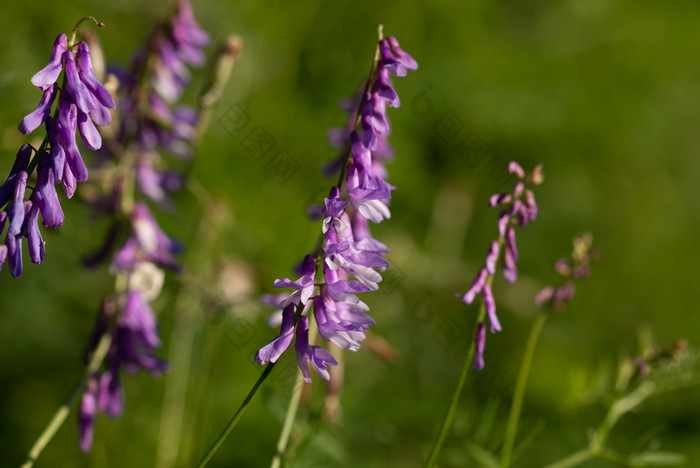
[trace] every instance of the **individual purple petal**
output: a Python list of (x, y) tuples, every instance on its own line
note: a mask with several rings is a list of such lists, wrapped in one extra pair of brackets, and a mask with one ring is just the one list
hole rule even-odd
[(257, 351), (254, 358), (257, 363), (261, 364), (265, 364), (269, 361), (274, 363), (289, 346), (294, 338), (294, 327), (296, 304), (288, 304), (283, 311), (280, 335), (267, 345)]
[(509, 222), (510, 222), (510, 216), (512, 216), (508, 213), (510, 212), (504, 211), (499, 215), (498, 223), (498, 227), (499, 235), (501, 236), (505, 236), (505, 232)]
[(52, 117), (48, 117), (45, 122), (45, 126), (50, 145), (51, 162), (53, 167), (53, 173), (56, 183), (62, 183), (65, 163), (65, 153), (61, 145), (56, 122)]
[(553, 297), (554, 293), (554, 287), (550, 286), (546, 286), (535, 295), (534, 302), (537, 306), (541, 307), (546, 303)]
[(9, 227), (7, 232), (8, 236), (14, 236), (19, 235), (25, 218), (24, 197), (27, 185), (27, 180), (28, 176), (26, 171), (22, 170), (18, 175), (15, 183), (13, 199), (8, 208)]
[(95, 106), (92, 96), (85, 84), (81, 81), (74, 57), (71, 51), (67, 51), (63, 54), (67, 78), (65, 91), (69, 94), (72, 100), (83, 113), (89, 113)]
[(38, 107), (24, 118), (18, 126), (19, 131), (25, 135), (30, 133), (37, 129), (49, 116), (51, 112), (51, 107), (56, 96), (57, 85), (54, 83), (45, 90), (40, 100)]
[(21, 275), (23, 267), (22, 254), (22, 235), (7, 235), (6, 237), (6, 244), (8, 252), (8, 257), (7, 261), (10, 269), (10, 272), (13, 277), (17, 278)]
[(512, 200), (512, 195), (510, 194), (496, 194), (492, 196), (491, 196), (489, 200), (489, 205), (490, 207), (494, 207), (500, 205), (510, 203)]
[(484, 359), (483, 354), (484, 353), (486, 336), (484, 321), (478, 323), (475, 339), (475, 353), (473, 365), (475, 370), (480, 371), (485, 367)]
[(99, 103), (108, 108), (115, 108), (116, 106), (112, 97), (95, 75), (92, 65), (89, 48), (86, 42), (82, 41), (78, 45), (77, 57), (76, 59), (79, 70), (79, 75), (80, 79), (85, 86), (99, 102)]
[(508, 170), (511, 174), (515, 174), (519, 179), (523, 179), (525, 177), (525, 173), (521, 166), (516, 162), (515, 161), (511, 161), (508, 166)]
[(97, 150), (102, 146), (102, 140), (99, 132), (88, 115), (79, 110), (78, 111), (78, 115), (77, 126), (83, 141), (90, 149)]
[(95, 108), (91, 111), (90, 111), (89, 115), (94, 124), (100, 126), (106, 126), (110, 124), (111, 120), (111, 114), (108, 108), (104, 106), (98, 102), (95, 102)]
[(418, 66), (417, 62), (406, 52), (400, 47), (398, 40), (395, 37), (391, 36), (387, 38), (391, 47), (394, 58), (404, 65), (405, 68), (411, 70), (416, 70)]
[(482, 293), (484, 304), (486, 311), (489, 318), (490, 329), (492, 333), (496, 332), (501, 331), (501, 327), (500, 323), (496, 314), (496, 305), (490, 285), (487, 282), (482, 289)]
[(311, 383), (311, 378), (309, 373), (307, 361), (310, 363), (315, 372), (323, 379), (329, 381), (330, 375), (327, 365), (337, 365), (337, 361), (333, 357), (327, 350), (317, 346), (309, 345), (308, 339), (309, 321), (308, 317), (302, 315), (299, 319), (297, 327), (295, 346), (298, 362), (304, 379), (306, 383)]
[(536, 219), (538, 211), (538, 207), (534, 197), (534, 193), (530, 190), (525, 190), (525, 210), (527, 217), (528, 222), (534, 221)]
[(158, 331), (156, 321), (150, 306), (144, 300), (140, 291), (130, 291), (127, 295), (123, 313), (119, 319), (119, 325), (130, 330), (145, 347), (152, 348), (160, 347), (161, 343), (158, 335)]
[(374, 86), (374, 92), (387, 101), (391, 107), (397, 108), (400, 107), (400, 101), (398, 95), (390, 82), (387, 70), (382, 68), (377, 72), (377, 80)]
[(38, 225), (39, 208), (30, 201), (26, 201), (25, 206), (26, 213), (23, 229), (23, 234), (28, 238), (28, 249), (30, 256), (32, 262), (36, 264), (42, 263), (45, 255), (45, 246)]
[(94, 378), (89, 379), (84, 392), (82, 396), (78, 414), (78, 426), (80, 445), (81, 450), (85, 453), (89, 452), (93, 439), (94, 427), (94, 423), (97, 410), (97, 383)]
[(99, 382), (99, 391), (97, 401), (98, 409), (111, 417), (117, 417), (123, 412), (124, 400), (123, 390), (119, 381), (119, 372), (115, 369), (107, 369), (101, 374)]
[(59, 111), (57, 121), (57, 127), (61, 145), (64, 150), (67, 164), (76, 180), (82, 182), (86, 181), (88, 177), (88, 172), (76, 143), (75, 134), (77, 127), (78, 113), (78, 109), (76, 105), (62, 98), (59, 104)]
[(463, 302), (468, 305), (472, 303), (477, 295), (482, 291), (485, 285), (488, 276), (488, 272), (485, 268), (481, 268), (478, 273), (470, 288), (467, 292), (462, 298)]
[(510, 245), (506, 245), (503, 258), (503, 268), (504, 266), (503, 274), (505, 281), (509, 283), (513, 283), (517, 280), (517, 276), (516, 259)]
[(386, 38), (379, 41), (379, 47), (381, 59), (380, 65), (387, 69), (388, 72), (396, 76), (402, 77), (407, 75), (407, 71), (404, 65), (399, 61), (394, 58), (389, 44)]
[(77, 182), (75, 177), (68, 164), (65, 164), (63, 173), (62, 182), (63, 188), (68, 199), (72, 198), (75, 192), (77, 186)]
[(505, 238), (507, 247), (509, 248), (514, 259), (516, 262), (518, 259), (518, 252), (516, 242), (515, 229), (511, 226), (506, 228)]
[(33, 148), (28, 144), (23, 144), (19, 150), (10, 172), (4, 183), (0, 187), (0, 207), (4, 206), (13, 196), (15, 192), (16, 182), (19, 173), (26, 170), (33, 152)]
[(55, 41), (49, 62), (47, 66), (32, 76), (31, 81), (33, 85), (43, 90), (55, 83), (62, 69), (62, 57), (67, 49), (67, 38), (65, 34), (60, 34)]
[(494, 275), (496, 268), (496, 263), (498, 259), (500, 252), (500, 243), (497, 241), (492, 241), (487, 255), (485, 265), (486, 263), (486, 269), (490, 275)]

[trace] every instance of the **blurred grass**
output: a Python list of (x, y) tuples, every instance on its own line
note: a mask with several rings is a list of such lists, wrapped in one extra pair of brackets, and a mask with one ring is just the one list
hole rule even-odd
[[(575, 411), (567, 407), (570, 374), (616, 357), (622, 348), (635, 352), (637, 328), (648, 323), (662, 345), (682, 336), (700, 343), (696, 304), (698, 215), (700, 62), (694, 58), (700, 34), (695, 25), (700, 8), (696, 2), (610, 2), (595, 0), (481, 2), (309, 2), (302, 7), (292, 2), (215, 1), (194, 5), (198, 20), (217, 40), (232, 32), (242, 36), (246, 46), (197, 156), (195, 175), (211, 192), (227, 199), (234, 219), (224, 232), (224, 255), (251, 262), (257, 282), (256, 293), (267, 292), (314, 244), (318, 226), (303, 219), (303, 204), (326, 193), (330, 182), (319, 176), (318, 167), (335, 156), (324, 141), (327, 128), (345, 123), (337, 100), (351, 94), (367, 72), (379, 22), (419, 61), (420, 70), (394, 82), (404, 105), (390, 112), (396, 158), (389, 168), (395, 191), (391, 219), (372, 230), (392, 250), (389, 259), (405, 276), (394, 292), (367, 295), (377, 331), (402, 353), (399, 363), (387, 364), (367, 350), (348, 355), (341, 425), (321, 428), (311, 446), (299, 448), (300, 466), (421, 466), (460, 369), (455, 355), (468, 340), (474, 311), (453, 298), (466, 290), (495, 232), (496, 213), (484, 203), (494, 188), (488, 177), (459, 158), (455, 146), (471, 132), (488, 145), (488, 155), (518, 161), (527, 168), (543, 161), (547, 181), (537, 191), (541, 217), (519, 233), (521, 281), (515, 286), (495, 283), (503, 333), (488, 336), (486, 363), (515, 377), (533, 308), (530, 298), (542, 282), (552, 281), (551, 262), (569, 253), (571, 237), (589, 229), (602, 256), (566, 311), (548, 321), (537, 355), (523, 414), (525, 422), (546, 421), (539, 448), (525, 452), (522, 466), (539, 466), (585, 445), (585, 428), (597, 423), (601, 408)], [(16, 465), (79, 376), (82, 350), (102, 295), (113, 287), (106, 272), (79, 269), (77, 257), (100, 240), (93, 219), (77, 202), (66, 201), (66, 225), (57, 232), (44, 232), (48, 254), (42, 267), (27, 265), (20, 281), (3, 272), (0, 282), (0, 464)], [(71, 2), (58, 7), (53, 1), (4, 4), (0, 24), (6, 46), (0, 49), (0, 171), (7, 171), (23, 139), (15, 127), (41, 97), (28, 78), (46, 63), (53, 39), (84, 15), (93, 15), (108, 25), (99, 34), (109, 60), (124, 64), (168, 6), (166, 2)], [(73, 416), (47, 449), (37, 466), (153, 466), (163, 381), (125, 375), (126, 412), (118, 421), (98, 416), (94, 449), (88, 458), (79, 453)], [(688, 453), (690, 467), (700, 464), (698, 393), (687, 391), (654, 401), (612, 436), (622, 450), (642, 428), (662, 426), (657, 438), (663, 449)], [(267, 385), (211, 466), (264, 466), (272, 456), (287, 397), (279, 386)], [(222, 338), (207, 405), (206, 425), (194, 428), (205, 446), (216, 436), (261, 371), (230, 341)], [(232, 104), (240, 104), (301, 166), (286, 184), (241, 148), (241, 138), (227, 133), (215, 120)], [(473, 430), (489, 396), (502, 402), (497, 428), (502, 426), (512, 388), (499, 393), (489, 388), (489, 380), (472, 376), (446, 452), (460, 466), (464, 440), (457, 435)], [(177, 199), (184, 211), (159, 217), (169, 233), (189, 239), (199, 216), (190, 195)], [(447, 111), (464, 123), (461, 135), (444, 140), (434, 128)], [(171, 281), (161, 301), (161, 326), (167, 349), (175, 282)], [(217, 333), (224, 337), (236, 319), (229, 314), (197, 336), (195, 350)], [(433, 104), (428, 113), (411, 111), (421, 92)], [(274, 335), (265, 329), (261, 317), (255, 321), (260, 340)], [(445, 347), (441, 331), (451, 330), (454, 339)], [(612, 466), (606, 462), (591, 462), (584, 466)]]

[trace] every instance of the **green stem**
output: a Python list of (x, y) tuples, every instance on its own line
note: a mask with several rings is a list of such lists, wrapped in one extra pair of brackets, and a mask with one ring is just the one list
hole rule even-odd
[(590, 459), (595, 457), (594, 453), (588, 448), (585, 448), (570, 455), (558, 461), (548, 465), (544, 468), (567, 468), (576, 466)]
[(517, 429), (528, 379), (537, 343), (543, 327), (546, 321), (547, 315), (546, 311), (539, 311), (532, 324), (524, 352), (510, 411), (506, 432), (505, 440), (501, 458), (500, 468), (505, 468), (510, 466), (512, 451), (517, 433)]
[(236, 425), (246, 410), (257, 393), (262, 384), (269, 375), (273, 368), (275, 363), (270, 362), (266, 367), (246, 397), (236, 412), (207, 453), (202, 459), (197, 466), (199, 468), (205, 467), (222, 444)]
[[(283, 459), (286, 452), (302, 394), (303, 386), (303, 376), (300, 371), (295, 381), (294, 392), (291, 398), (277, 445), (277, 451), (272, 460), (270, 468), (280, 468)], [(308, 339), (311, 344), (316, 340), (318, 331), (316, 327), (310, 327)], [(300, 314), (303, 307), (297, 308)], [(313, 317), (309, 317), (311, 322)]]
[(301, 398), (303, 386), (303, 377), (301, 373), (299, 373), (294, 384), (294, 392), (290, 401), (283, 425), (277, 444), (277, 451), (272, 460), (270, 467), (273, 468), (278, 468), (281, 466), (282, 460), (285, 454)]
[(88, 378), (99, 369), (108, 352), (111, 342), (111, 334), (105, 333), (101, 338), (83, 374), (79, 383), (72, 392), (68, 398), (55, 414), (45, 429), (36, 441), (30, 450), (27, 458), (20, 468), (31, 468), (41, 453), (57, 432), (69, 415), (71, 407), (80, 395), (83, 388)]
[[(466, 358), (456, 387), (449, 407), (446, 412), (436, 439), (425, 464), (425, 468), (431, 468), (435, 462), (443, 444), (454, 417), (466, 378), (472, 365), (475, 351), (475, 342), (473, 337), (472, 339), (467, 358)], [(479, 312), (474, 328), (475, 332), (479, 323), (483, 322), (486, 314), (483, 299), (480, 304)], [(474, 332), (471, 336), (475, 336)], [(491, 276), (488, 280), (490, 282)]]

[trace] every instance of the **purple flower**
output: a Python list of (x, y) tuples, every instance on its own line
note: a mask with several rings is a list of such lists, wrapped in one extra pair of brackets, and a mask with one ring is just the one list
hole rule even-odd
[(49, 62), (47, 66), (32, 76), (31, 81), (33, 85), (43, 90), (44, 90), (55, 83), (62, 69), (62, 58), (67, 49), (67, 38), (65, 34), (60, 34), (55, 41)]
[(316, 373), (325, 380), (329, 381), (330, 375), (327, 366), (331, 365), (333, 366), (337, 365), (337, 361), (333, 357), (328, 351), (318, 346), (309, 345), (308, 338), (309, 322), (308, 317), (302, 316), (298, 321), (295, 339), (295, 346), (298, 362), (304, 379), (306, 383), (311, 383), (311, 380), (308, 368), (309, 363)]
[[(523, 169), (516, 162), (510, 162), (509, 171), (517, 176), (520, 180), (516, 183), (512, 193), (496, 194), (490, 197), (488, 203), (490, 207), (503, 206), (497, 222), (499, 238), (491, 242), (484, 267), (480, 269), (470, 288), (463, 296), (459, 296), (465, 304), (470, 305), (481, 293), (484, 309), (489, 320), (491, 333), (500, 332), (502, 328), (496, 313), (496, 304), (491, 287), (492, 277), (495, 275), (499, 257), (502, 261), (504, 280), (509, 283), (515, 282), (517, 278), (517, 267), (518, 253), (514, 225), (523, 226), (535, 219), (537, 210), (533, 192), (528, 188), (528, 184), (536, 185), (542, 181), (541, 166), (537, 166), (530, 174), (526, 175)], [(475, 369), (479, 370), (483, 369), (483, 348), (485, 340), (482, 328), (484, 323), (480, 323), (476, 338), (476, 353), (474, 363)], [(538, 297), (538, 301), (548, 299), (552, 293), (548, 291), (549, 297)]]
[[(116, 107), (115, 103), (112, 97), (95, 75), (92, 65), (89, 48), (86, 42), (82, 41), (78, 44), (77, 59), (77, 64), (79, 68), (79, 75), (80, 81), (83, 85), (97, 101), (102, 106), (112, 109)], [(69, 82), (72, 75), (68, 75)]]
[(57, 86), (55, 83), (48, 86), (44, 92), (37, 108), (25, 117), (19, 125), (18, 128), (20, 132), (26, 135), (37, 129), (50, 115), (52, 105), (55, 99), (57, 90)]
[(24, 144), (18, 152), (12, 168), (9, 175), (5, 181), (0, 187), (0, 207), (4, 206), (13, 196), (15, 192), (15, 188), (18, 175), (26, 170), (29, 164), (30, 159), (33, 153), (32, 147), (28, 144)]
[(294, 326), (296, 305), (290, 302), (284, 309), (282, 315), (282, 319), (280, 335), (273, 340), (267, 345), (256, 352), (254, 360), (260, 364), (265, 364), (269, 361), (274, 363), (289, 346), (294, 338)]
[(291, 288), (296, 290), (287, 297), (287, 298), (279, 304), (279, 308), (285, 308), (290, 304), (306, 304), (309, 299), (313, 294), (315, 286), (314, 283), (314, 277), (316, 272), (315, 259), (312, 255), (307, 255), (304, 259), (302, 267), (302, 276), (296, 281), (285, 278), (275, 280), (274, 285), (275, 288)]
[(87, 383), (86, 388), (81, 399), (78, 415), (78, 425), (80, 445), (81, 450), (85, 453), (89, 452), (93, 440), (94, 430), (94, 423), (97, 411), (97, 405), (98, 383), (94, 378), (90, 378)]

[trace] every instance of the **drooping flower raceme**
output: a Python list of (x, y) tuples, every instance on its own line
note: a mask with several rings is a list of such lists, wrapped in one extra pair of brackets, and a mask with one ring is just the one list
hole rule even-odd
[[(172, 206), (168, 194), (181, 188), (181, 177), (161, 155), (166, 153), (189, 158), (199, 113), (186, 106), (173, 107), (189, 82), (190, 74), (187, 65), (201, 66), (204, 62), (203, 47), (209, 43), (209, 35), (196, 24), (189, 1), (179, 0), (173, 16), (154, 30), (144, 50), (136, 59), (129, 74), (123, 78), (114, 143), (107, 151), (103, 151), (107, 168), (117, 168), (101, 197), (93, 201), (93, 208), (102, 211), (105, 218), (118, 220), (112, 234), (107, 237), (105, 244), (88, 262), (92, 265), (105, 260), (113, 252), (109, 273), (126, 280), (126, 286), (107, 299), (94, 328), (93, 336), (110, 335), (111, 343), (103, 368), (92, 376), (84, 392), (78, 418), (81, 449), (87, 452), (91, 446), (96, 411), (103, 412), (112, 417), (120, 416), (123, 408), (123, 391), (119, 382), (121, 370), (133, 373), (144, 370), (156, 377), (167, 369), (167, 363), (151, 354), (160, 346), (156, 317), (149, 303), (159, 295), (164, 276), (163, 269), (179, 271), (180, 267), (176, 258), (182, 247), (160, 228), (153, 213), (140, 195), (165, 207)], [(93, 339), (89, 350), (93, 353), (98, 340)], [(126, 193), (124, 186), (133, 188)]]
[[(509, 165), (509, 172), (513, 174), (519, 179), (512, 192), (493, 195), (489, 201), (489, 206), (502, 208), (498, 221), (498, 238), (490, 243), (485, 261), (485, 265), (480, 269), (469, 290), (463, 295), (458, 295), (467, 306), (474, 302), (477, 296), (481, 295), (485, 312), (488, 319), (491, 333), (499, 332), (502, 328), (496, 312), (496, 303), (492, 291), (491, 284), (496, 272), (499, 258), (503, 269), (503, 276), (506, 282), (511, 283), (515, 282), (517, 278), (517, 272), (516, 263), (518, 259), (518, 253), (515, 235), (515, 226), (524, 226), (537, 218), (537, 206), (533, 192), (529, 187), (541, 184), (543, 180), (542, 169), (541, 165), (536, 166), (527, 176), (519, 164), (512, 161)], [(484, 360), (483, 355), (486, 337), (485, 326), (483, 320), (478, 323), (475, 339), (475, 346), (474, 369), (481, 370), (484, 366)]]
[[(46, 136), (38, 151), (26, 143), (20, 148), (9, 176), (0, 188), (0, 208), (7, 206), (0, 214), (0, 235), (7, 222), (8, 226), (4, 245), (0, 247), (0, 269), (7, 260), (12, 276), (19, 277), (23, 269), (22, 254), (22, 239), (27, 238), (31, 261), (37, 264), (43, 261), (45, 253), (44, 242), (38, 226), (39, 213), (44, 227), (57, 228), (63, 224), (64, 216), (54, 184), (62, 183), (67, 198), (74, 196), (77, 181), (87, 181), (88, 173), (76, 140), (76, 131), (80, 134), (83, 144), (92, 149), (99, 149), (103, 143), (96, 125), (108, 125), (111, 119), (109, 110), (116, 107), (110, 94), (96, 77), (93, 70), (88, 45), (84, 42), (69, 44), (66, 34), (60, 34), (55, 41), (48, 65), (34, 75), (30, 81), (43, 92), (38, 106), (21, 121), (18, 128), (21, 133), (29, 134), (44, 124)], [(37, 180), (31, 193), (25, 200), (29, 177), (37, 167)], [(63, 84), (59, 88), (58, 79), (64, 70)], [(56, 102), (55, 109), (52, 116), (52, 108)]]
[(351, 123), (344, 130), (331, 132), (332, 143), (345, 146), (345, 151), (332, 167), (340, 171), (339, 185), (332, 188), (322, 207), (316, 211), (322, 216), (322, 242), (319, 251), (307, 255), (302, 263), (301, 276), (297, 281), (282, 279), (275, 281), (275, 286), (294, 290), (276, 303), (282, 311), (281, 334), (255, 354), (255, 360), (259, 363), (275, 362), (294, 340), (297, 357), (304, 380), (310, 384), (309, 364), (320, 377), (326, 380), (330, 378), (328, 367), (338, 364), (326, 349), (309, 344), (309, 316), (312, 310), (319, 334), (324, 341), (331, 341), (341, 348), (358, 351), (369, 327), (376, 322), (367, 314), (369, 307), (356, 295), (377, 290), (382, 279), (381, 273), (389, 264), (382, 256), (388, 252), (386, 246), (371, 236), (369, 222), (378, 223), (391, 217), (389, 203), (394, 187), (387, 183), (385, 162), (392, 154), (386, 140), (390, 130), (386, 112), (387, 106), (399, 108), (400, 102), (388, 75), (405, 76), (408, 69), (415, 70), (418, 65), (400, 46), (397, 40), (392, 37), (379, 40), (377, 56), (370, 76), (351, 115)]

